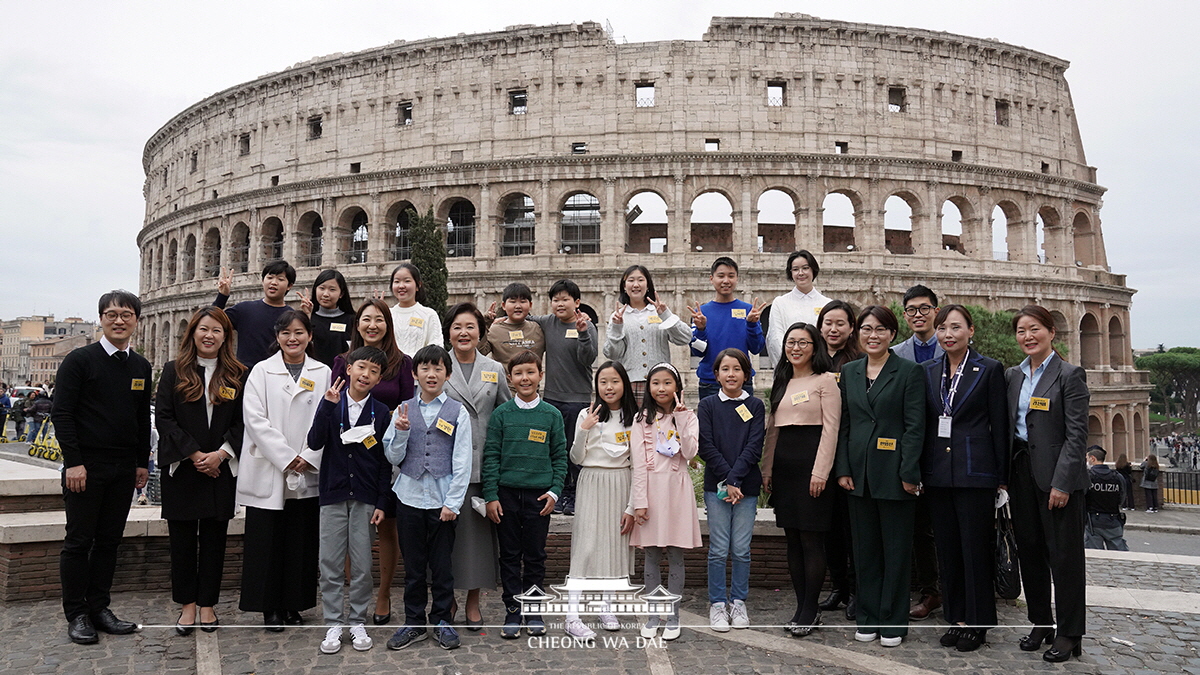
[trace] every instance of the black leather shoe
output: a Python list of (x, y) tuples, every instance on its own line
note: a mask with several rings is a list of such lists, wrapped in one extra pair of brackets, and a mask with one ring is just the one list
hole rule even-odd
[(267, 631), (274, 632), (283, 632), (284, 628), (284, 618), (282, 612), (274, 611), (267, 612), (264, 612), (264, 626)]
[(1021, 639), (1019, 646), (1022, 651), (1036, 651), (1044, 644), (1050, 645), (1055, 640), (1055, 628), (1050, 628), (1038, 627), (1032, 629), (1029, 635)]
[(1052, 647), (1043, 654), (1043, 660), (1049, 662), (1054, 663), (1065, 662), (1072, 656), (1079, 658), (1082, 654), (1081, 641), (1081, 637), (1077, 638), (1073, 638), (1060, 635), (1055, 639)]
[(822, 600), (818, 604), (818, 608), (823, 611), (831, 611), (840, 608), (848, 600), (848, 593), (842, 590), (834, 589)]
[(200, 621), (201, 630), (207, 633), (211, 633), (216, 631), (220, 623), (218, 618), (214, 616), (214, 620), (211, 622)]
[(180, 636), (187, 636), (192, 634), (195, 627), (195, 623), (186, 625), (181, 623), (182, 613), (181, 613), (174, 627), (176, 634)]
[(947, 630), (939, 640), (940, 644), (945, 647), (952, 647), (956, 646), (964, 628), (963, 626), (954, 625)]
[(956, 644), (956, 650), (959, 652), (969, 652), (977, 650), (986, 642), (986, 628), (981, 629), (966, 627), (961, 630), (959, 639)]
[(856, 595), (852, 594), (848, 598), (845, 610), (845, 616), (847, 621), (855, 621), (857, 616), (856, 607)]
[(91, 621), (87, 615), (80, 615), (69, 621), (68, 633), (69, 639), (76, 644), (96, 644), (98, 641), (98, 635)]
[(465, 612), (465, 626), (469, 631), (477, 632), (482, 630), (484, 622), (481, 611), (478, 619), (471, 619), (469, 616), (469, 612)]
[(288, 610), (284, 616), (284, 623), (287, 625), (303, 625), (304, 621), (299, 612), (292, 610)]
[(109, 608), (105, 608), (90, 617), (92, 622), (96, 629), (113, 635), (123, 635), (132, 633), (136, 631), (139, 626), (135, 623), (118, 619), (113, 612)]

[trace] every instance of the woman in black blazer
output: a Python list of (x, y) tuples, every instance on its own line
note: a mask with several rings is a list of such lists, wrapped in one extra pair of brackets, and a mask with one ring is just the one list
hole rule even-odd
[[(1048, 309), (1030, 304), (1014, 315), (1013, 326), (1018, 344), (1028, 356), (1023, 363), (1006, 371), (1010, 419), (1014, 437), (1009, 481), (1012, 515), (1024, 590), (1033, 631), (1019, 642), (1022, 650), (1033, 651), (1052, 643), (1042, 657), (1048, 662), (1060, 662), (1081, 654), (1081, 640), (1085, 630), (1085, 567), (1084, 544), (1085, 493), (1090, 484), (1085, 461), (1090, 396), (1084, 369), (1067, 363), (1053, 351), (1054, 321)], [(1053, 580), (1058, 631), (1056, 638), (1050, 600)]]
[(934, 319), (935, 333), (945, 353), (925, 364), (927, 406), (925, 443), (921, 461), (923, 486), (927, 491), (938, 557), (945, 618), (952, 626), (941, 638), (942, 646), (955, 646), (959, 652), (974, 651), (983, 644), (988, 628), (996, 624), (997, 618), (994, 596), (995, 498), (1007, 475), (1010, 432), (1003, 364), (978, 353), (969, 346), (974, 333), (973, 318), (965, 307), (951, 304), (941, 308)]
[(173, 600), (183, 606), (175, 628), (179, 635), (189, 635), (198, 621), (205, 632), (213, 632), (219, 623), (213, 609), (219, 596), (225, 554), (227, 526), (235, 511), (236, 465), (243, 438), (242, 398), (245, 367), (236, 359), (232, 346), (233, 327), (223, 309), (205, 306), (194, 315), (188, 324), (177, 359), (164, 365), (157, 389), (156, 423), (159, 434), (158, 463), (161, 471), (162, 517), (168, 521)]

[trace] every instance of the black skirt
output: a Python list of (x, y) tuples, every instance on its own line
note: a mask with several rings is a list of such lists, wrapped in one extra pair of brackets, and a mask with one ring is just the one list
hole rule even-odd
[(772, 471), (772, 498), (777, 526), (783, 528), (794, 528), (806, 531), (829, 531), (831, 523), (834, 505), (833, 494), (836, 484), (829, 481), (820, 496), (814, 499), (809, 492), (811, 477), (822, 432), (822, 425), (790, 426), (780, 427), (774, 455)]
[(319, 497), (285, 500), (284, 510), (271, 510), (252, 507), (246, 507), (243, 564), (239, 608), (244, 611), (260, 612), (277, 611), (302, 611), (316, 607), (319, 569)]

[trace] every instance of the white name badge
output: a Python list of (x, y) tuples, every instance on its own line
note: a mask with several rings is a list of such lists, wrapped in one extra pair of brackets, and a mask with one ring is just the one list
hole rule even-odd
[(938, 436), (942, 438), (951, 438), (952, 417), (943, 415), (938, 418)]

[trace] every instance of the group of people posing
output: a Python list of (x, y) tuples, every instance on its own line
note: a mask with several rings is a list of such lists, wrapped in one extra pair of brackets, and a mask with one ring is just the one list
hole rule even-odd
[[(784, 272), (796, 288), (771, 302), (767, 332), (761, 326), (766, 303), (737, 300), (738, 264), (722, 256), (709, 269), (715, 297), (676, 316), (656, 292), (650, 271), (637, 264), (624, 271), (603, 342), (574, 282), (561, 279), (548, 290), (551, 315), (531, 316), (532, 292), (524, 283), (511, 283), (485, 313), (470, 302), (453, 306), (442, 317), (424, 305), (420, 270), (405, 262), (389, 280), (395, 306), (376, 296), (354, 309), (342, 274), (323, 270), (296, 310), (285, 304), (297, 273), (282, 260), (263, 269), (263, 298), (225, 308), (231, 277), (222, 272), (217, 301), (195, 313), (158, 383), (156, 401), (164, 519), (170, 524), (173, 600), (181, 605), (176, 631), (215, 630), (227, 526), (238, 504), (246, 508), (240, 610), (262, 613), (268, 631), (299, 623), (320, 590), (327, 631), (319, 650), (337, 653), (347, 630), (355, 650), (372, 647), (365, 624), (391, 621), (390, 586), (400, 554), (405, 562), (404, 622), (386, 644), (400, 650), (431, 635), (443, 649), (458, 647), (456, 589), (466, 590), (463, 626), (481, 628), (480, 589), (502, 586), (504, 639), (546, 633), (542, 616), (522, 612), (521, 593), (544, 584), (550, 513), (573, 513), (569, 579), (627, 579), (634, 572), (634, 549), (644, 550), (644, 587), (683, 593), (685, 550), (704, 547), (689, 466), (702, 461), (707, 522), (709, 619), (713, 631), (747, 627), (751, 539), (761, 492), (784, 532), (797, 607), (785, 630), (801, 638), (821, 625), (819, 594), (829, 566), (836, 592), (854, 597), (857, 640), (898, 646), (908, 631), (912, 541), (917, 500), (926, 500), (932, 519), (948, 629), (940, 642), (961, 651), (977, 650), (996, 621), (993, 579), (997, 495), (1009, 493), (1032, 629), (1019, 646), (1057, 662), (1079, 654), (1084, 627), (1084, 505), (1088, 394), (1084, 371), (1055, 354), (1053, 317), (1043, 307), (1027, 305), (1012, 320), (1026, 362), (1009, 369), (972, 349), (973, 320), (966, 306), (939, 306), (935, 292), (918, 285), (904, 295), (904, 316), (915, 335), (895, 347), (899, 320), (886, 305), (855, 309), (814, 289), (820, 265), (810, 252), (789, 255)], [(136, 481), (144, 483), (141, 406), (111, 440), (77, 437), (67, 420), (91, 391), (56, 402), (54, 419), (67, 462), (68, 541), (64, 543), (64, 604), (73, 641), (96, 641), (93, 625), (107, 609), (112, 570), (91, 570), (68, 603), (67, 565), (85, 546), (116, 550), (111, 528), (83, 527), (73, 540), (71, 505), (89, 490), (72, 475), (111, 454), (134, 460)], [(125, 351), (141, 307), (134, 295), (118, 292), (101, 299), (104, 351)], [(64, 361), (58, 387), (123, 386), (148, 407), (149, 380), (73, 378), (83, 348)], [(672, 343), (698, 356), (699, 404), (688, 408), (682, 375), (669, 356)], [(776, 367), (765, 400), (755, 396), (751, 356), (765, 350)], [(672, 614), (648, 617), (640, 633), (672, 640), (680, 634), (678, 604)], [(826, 541), (850, 550), (856, 584), (826, 561)], [(572, 638), (596, 635), (575, 610), (563, 627)], [(382, 585), (372, 588), (372, 526), (377, 534)], [(601, 611), (594, 626), (617, 631), (617, 617)]]

